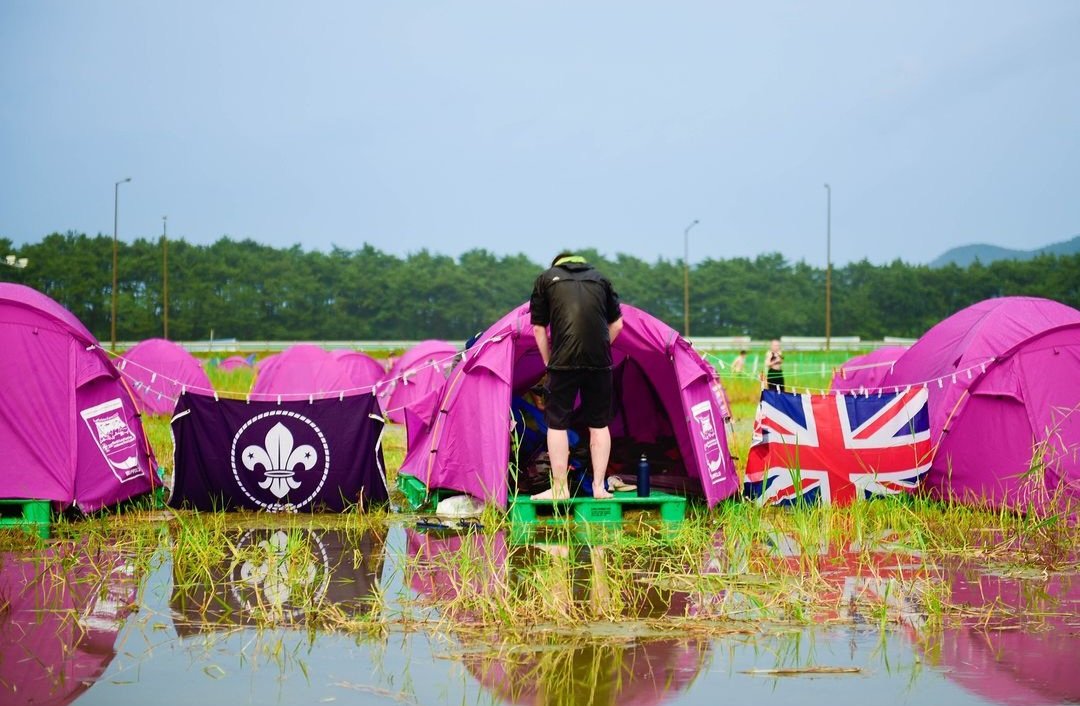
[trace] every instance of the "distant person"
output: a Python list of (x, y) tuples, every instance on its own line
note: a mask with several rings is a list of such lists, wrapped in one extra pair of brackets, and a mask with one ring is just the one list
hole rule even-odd
[(740, 350), (738, 355), (733, 362), (731, 366), (731, 372), (734, 374), (742, 374), (745, 370), (747, 351), (745, 350)]
[(766, 383), (768, 389), (776, 391), (783, 392), (785, 383), (782, 369), (783, 361), (783, 356), (779, 339), (773, 339), (770, 344), (770, 347), (766, 354), (765, 361)]
[(612, 413), (612, 363), (611, 346), (624, 325), (618, 296), (609, 281), (581, 257), (565, 251), (554, 258), (552, 266), (536, 278), (530, 302), (534, 337), (546, 367), (548, 379), (545, 412), (548, 452), (552, 470), (551, 489), (532, 497), (536, 499), (566, 499), (570, 496), (568, 484), (569, 446), (568, 432), (576, 398), (580, 392), (582, 417), (589, 430), (593, 497), (600, 499), (613, 497), (605, 488), (605, 478), (611, 449), (611, 439), (608, 427)]

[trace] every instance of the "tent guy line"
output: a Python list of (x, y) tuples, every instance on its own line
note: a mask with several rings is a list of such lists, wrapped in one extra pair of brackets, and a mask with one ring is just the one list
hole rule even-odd
[[(387, 395), (397, 382), (407, 384), (407, 378), (424, 367), (443, 365), (460, 355), (463, 362), (466, 356), (480, 352), (469, 349), (458, 350), (454, 355), (427, 362), (393, 377), (365, 386), (331, 390), (282, 393), (260, 393), (248, 391), (222, 391), (195, 385), (189, 385), (126, 358), (122, 355), (100, 348), (108, 355), (123, 360), (118, 367), (123, 374), (127, 365), (133, 365), (151, 374), (154, 379), (161, 379), (181, 388), (181, 396), (188, 390), (209, 394), (216, 398), (220, 395), (230, 399), (291, 401), (317, 398), (324, 399), (337, 396), (341, 399), (347, 395), (371, 393), (378, 397)], [(996, 359), (992, 357), (977, 364), (938, 377), (901, 386), (863, 387), (845, 392), (862, 396), (879, 395), (935, 384), (940, 388), (946, 383), (955, 384), (958, 375), (965, 375), (969, 380), (976, 369), (985, 374), (988, 365)], [(800, 390), (804, 393), (822, 395), (842, 394), (843, 391), (797, 385), (788, 385), (794, 391)], [(713, 353), (694, 348), (698, 353), (725, 370), (730, 366)], [(725, 377), (748, 380), (761, 381), (757, 374), (726, 372)], [(160, 397), (172, 400), (174, 404), (180, 398), (157, 390), (151, 390)], [(797, 368), (784, 370), (793, 377), (800, 374)], [(386, 409), (386, 413), (400, 411), (404, 408)], [(882, 367), (884, 364), (862, 367)]]
[[(159, 379), (181, 388), (181, 396), (189, 390), (214, 396), (216, 400), (219, 395), (232, 399), (240, 399), (261, 401), (274, 400), (297, 401), (307, 397), (312, 400), (316, 395), (323, 400), (337, 395), (340, 399), (346, 395), (370, 393), (379, 397), (378, 389), (386, 387), (391, 389), (398, 381), (408, 384), (408, 378), (424, 367), (442, 365), (461, 355), (464, 361), (467, 351), (458, 351), (452, 356), (430, 361), (405, 371), (398, 375), (366, 386), (311, 392), (265, 393), (246, 391), (218, 391), (213, 388), (187, 384), (146, 366), (126, 358), (122, 355), (101, 347), (92, 345), (87, 347), (88, 351), (98, 348), (109, 356), (120, 359), (121, 363), (117, 367), (120, 372), (126, 374), (125, 367), (130, 364), (152, 375), (152, 383)], [(170, 399), (175, 403), (179, 398), (157, 390), (151, 390), (160, 397)]]
[[(843, 391), (797, 385), (785, 385), (793, 391), (800, 390), (805, 394), (815, 394), (823, 396), (845, 394), (857, 394), (861, 396), (878, 395), (889, 393), (896, 393), (902, 390), (906, 391), (912, 388), (927, 387), (936, 384), (940, 390), (945, 383), (956, 384), (958, 375), (965, 375), (967, 379), (971, 379), (976, 370), (985, 373), (988, 365), (992, 364), (997, 358), (991, 357), (981, 362), (931, 379), (898, 385), (888, 385), (877, 387), (862, 387), (857, 390)], [(749, 380), (761, 382), (760, 376), (752, 373), (727, 373), (725, 377)], [(727, 367), (722, 360), (704, 351), (698, 351), (701, 355), (716, 362), (725, 368)]]

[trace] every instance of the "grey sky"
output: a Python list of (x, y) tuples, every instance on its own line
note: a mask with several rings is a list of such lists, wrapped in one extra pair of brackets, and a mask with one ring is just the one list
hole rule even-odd
[(546, 259), (559, 246), (592, 246), (605, 253), (681, 258), (683, 227), (696, 217), (702, 222), (691, 234), (691, 260), (780, 250), (792, 259), (824, 262), (825, 181), (832, 184), (834, 258), (928, 261), (950, 246), (977, 241), (1027, 248), (1080, 234), (1080, 2), (830, 2), (774, 3), (571, 1), (244, 3), (0, 0), (0, 235), (25, 243), (53, 231), (112, 232), (113, 181), (131, 175), (121, 190), (121, 238), (160, 234), (162, 214), (168, 214), (171, 234), (206, 243), (224, 234), (280, 245), (359, 247), (364, 241), (397, 255), (423, 248), (454, 255), (474, 246)]

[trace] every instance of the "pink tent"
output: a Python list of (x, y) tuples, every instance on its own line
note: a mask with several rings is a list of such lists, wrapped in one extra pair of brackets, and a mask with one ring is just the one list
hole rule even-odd
[(308, 397), (321, 398), (334, 396), (357, 387), (349, 376), (347, 368), (331, 353), (315, 345), (303, 344), (290, 347), (281, 353), (264, 359), (258, 371), (251, 393), (253, 398), (265, 400), (280, 397), (287, 400), (303, 399)]
[(363, 352), (346, 349), (331, 350), (331, 354), (343, 368), (351, 383), (350, 387), (357, 388), (372, 388), (383, 379), (386, 374), (386, 370), (381, 363)]
[[(931, 434), (937, 449), (934, 463), (923, 484), (936, 496), (1023, 510), (1045, 511), (1061, 502), (1080, 500), (1080, 385), (1080, 311), (1047, 299), (1008, 297), (978, 302), (937, 324), (897, 361), (882, 383), (886, 386), (904, 386), (929, 382)], [(1043, 470), (1031, 473), (1034, 458)]]
[(898, 346), (886, 346), (862, 355), (853, 357), (836, 370), (830, 388), (835, 391), (853, 391), (878, 389), (895, 362), (908, 349)]
[(231, 356), (219, 362), (217, 366), (221, 371), (230, 372), (238, 369), (247, 368), (251, 368), (252, 366), (248, 359), (238, 355), (236, 356)]
[[(679, 482), (686, 491), (703, 494), (710, 506), (739, 492), (739, 479), (728, 449), (724, 423), (728, 416), (715, 370), (672, 328), (633, 306), (623, 305), (624, 329), (613, 345), (616, 415), (611, 425), (614, 457), (625, 442), (658, 443), (671, 439), (670, 451), (679, 457), (679, 468), (664, 479)], [(505, 507), (508, 496), (508, 461), (511, 452), (510, 415), (512, 397), (526, 391), (540, 380), (545, 370), (536, 345), (526, 304), (515, 309), (486, 331), (451, 372), (430, 417), (408, 452), (399, 472), (419, 479), (426, 487), (458, 490)]]
[(268, 365), (280, 355), (280, 353), (275, 353), (260, 359), (256, 360), (253, 366), (257, 372), (262, 370), (264, 366)]
[(435, 340), (427, 340), (419, 343), (395, 361), (387, 376), (387, 383), (381, 386), (378, 393), (381, 407), (388, 418), (395, 423), (402, 423), (405, 418), (405, 410), (434, 390), (441, 387), (446, 379), (446, 374), (457, 351), (449, 342)]
[(149, 491), (158, 485), (156, 461), (148, 444), (133, 400), (118, 371), (93, 336), (70, 312), (45, 295), (22, 285), (0, 283), (0, 424), (0, 440), (6, 472), (0, 478), (0, 498), (51, 500), (65, 507), (74, 504), (86, 513)]
[(163, 339), (156, 338), (143, 341), (130, 349), (118, 360), (117, 366), (132, 387), (143, 412), (155, 415), (171, 414), (177, 398), (185, 388), (195, 391), (207, 392), (213, 389), (201, 363), (180, 345)]

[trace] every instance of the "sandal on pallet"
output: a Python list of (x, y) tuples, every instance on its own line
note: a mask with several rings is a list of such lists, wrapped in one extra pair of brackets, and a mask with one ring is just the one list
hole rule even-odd
[(610, 492), (624, 492), (633, 491), (637, 489), (636, 485), (626, 483), (622, 479), (617, 476), (611, 476), (606, 479), (607, 487)]

